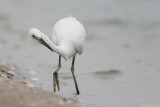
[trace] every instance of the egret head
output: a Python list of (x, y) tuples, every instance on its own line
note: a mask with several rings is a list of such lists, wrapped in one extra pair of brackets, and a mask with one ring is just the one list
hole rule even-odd
[(45, 40), (43, 36), (44, 36), (42, 32), (41, 32), (36, 28), (31, 28), (29, 32), (29, 34), (32, 38), (36, 40), (40, 43), (45, 46), (52, 51), (54, 50), (48, 45), (46, 40)]

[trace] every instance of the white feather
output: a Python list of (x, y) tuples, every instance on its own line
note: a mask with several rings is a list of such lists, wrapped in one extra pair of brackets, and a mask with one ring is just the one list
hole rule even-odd
[(86, 33), (84, 28), (82, 24), (74, 18), (72, 17), (67, 17), (69, 18), (64, 18), (58, 21), (55, 25), (53, 29), (51, 40), (48, 37), (48, 36), (38, 30), (39, 29), (34, 28), (30, 30), (30, 35), (33, 35), (33, 33), (36, 37), (41, 38), (57, 53), (61, 55), (66, 60), (74, 56), (78, 53), (81, 54), (83, 50), (84, 43), (86, 38)]

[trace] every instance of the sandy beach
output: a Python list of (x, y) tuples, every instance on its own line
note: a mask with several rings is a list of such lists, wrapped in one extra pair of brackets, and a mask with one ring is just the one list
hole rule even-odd
[[(22, 73), (20, 74), (17, 69), (11, 72), (10, 67), (6, 66), (0, 65), (0, 106), (3, 107), (40, 107), (76, 107), (71, 104), (67, 103), (67, 99), (62, 97), (58, 95), (35, 87), (33, 83), (31, 81), (27, 80), (28, 77)], [(20, 78), (23, 78), (23, 80), (21, 79), (20, 81)]]
[(41, 90), (42, 89), (35, 88), (31, 88), (26, 86), (21, 83), (13, 81), (3, 80), (1, 80), (0, 83), (1, 87), (0, 88), (0, 101), (1, 107), (34, 107), (74, 107), (73, 105), (69, 104), (67, 104), (65, 99), (64, 98), (49, 92)]

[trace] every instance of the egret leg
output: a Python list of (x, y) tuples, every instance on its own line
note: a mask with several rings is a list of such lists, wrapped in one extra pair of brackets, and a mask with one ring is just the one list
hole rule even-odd
[(72, 63), (71, 70), (74, 81), (77, 94), (78, 96), (80, 94), (77, 83), (74, 73), (74, 68), (75, 56), (74, 56), (72, 60)]
[(56, 91), (56, 84), (57, 86), (59, 91), (60, 89), (59, 85), (58, 72), (61, 67), (61, 56), (59, 54), (59, 59), (58, 66), (57, 70), (53, 73), (53, 89), (55, 93)]

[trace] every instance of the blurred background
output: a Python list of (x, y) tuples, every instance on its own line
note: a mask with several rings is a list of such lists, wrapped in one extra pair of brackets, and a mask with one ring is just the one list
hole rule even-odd
[(37, 72), (36, 76), (40, 80), (35, 84), (39, 87), (45, 90), (52, 91), (52, 74), (57, 67), (58, 55), (55, 53), (50, 52), (50, 50), (34, 41), (28, 34), (30, 28), (35, 27), (39, 29), (50, 37), (52, 33), (53, 26), (59, 19), (70, 16), (74, 17), (82, 23), (85, 27), (87, 35), (87, 38), (83, 54), (81, 56), (77, 56), (75, 64), (75, 70), (81, 94), (78, 98), (74, 98), (74, 85), (71, 73), (70, 72), (71, 60), (66, 62), (63, 59), (62, 64), (63, 67), (60, 71), (60, 81), (61, 90), (58, 94), (70, 99), (78, 101), (81, 105), (89, 106), (130, 107), (140, 107), (143, 105), (153, 105), (160, 106), (159, 100), (160, 96), (159, 90), (160, 90), (160, 47), (160, 0), (83, 0), (0, 0), (0, 63), (2, 64), (7, 63), (15, 65), (26, 72), (32, 70)]

